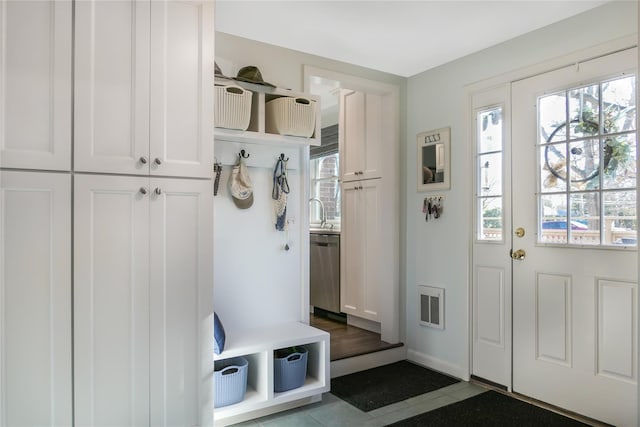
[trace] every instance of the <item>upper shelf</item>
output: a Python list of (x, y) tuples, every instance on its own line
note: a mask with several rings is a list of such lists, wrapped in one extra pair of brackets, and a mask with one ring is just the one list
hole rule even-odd
[[(321, 119), (320, 98), (314, 95), (299, 93), (286, 89), (270, 87), (227, 79), (216, 78), (215, 83), (219, 85), (236, 85), (252, 92), (252, 100), (250, 121), (248, 129), (244, 131), (216, 127), (214, 131), (215, 140), (220, 140), (256, 144), (280, 146), (285, 145), (307, 146), (309, 145), (316, 146), (320, 145), (320, 125)], [(266, 102), (282, 97), (303, 97), (316, 102), (316, 112), (315, 129), (313, 134), (310, 138), (283, 135), (267, 132), (265, 116)]]

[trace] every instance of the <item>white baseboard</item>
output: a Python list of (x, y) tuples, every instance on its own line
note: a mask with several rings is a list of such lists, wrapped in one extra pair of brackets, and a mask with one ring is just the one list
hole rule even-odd
[(394, 348), (354, 357), (345, 358), (340, 360), (332, 361), (330, 366), (331, 378), (337, 377), (361, 371), (407, 359), (406, 347), (402, 346)]
[(409, 349), (407, 351), (407, 359), (411, 361), (422, 365), (426, 367), (469, 382), (470, 377), (467, 369), (449, 362), (415, 350)]

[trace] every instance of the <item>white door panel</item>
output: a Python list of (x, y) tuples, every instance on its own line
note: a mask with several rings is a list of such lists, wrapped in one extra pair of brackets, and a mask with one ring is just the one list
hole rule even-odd
[(0, 263), (2, 270), (0, 277), (0, 396), (0, 426), (31, 425), (72, 425), (71, 310), (71, 176), (66, 174), (3, 171), (0, 175), (2, 185), (0, 201)]
[(526, 236), (514, 241), (514, 250), (523, 249), (527, 257), (513, 262), (513, 337), (513, 389), (520, 393), (611, 424), (625, 426), (637, 425), (637, 374), (636, 369), (637, 351), (636, 330), (637, 252), (632, 250), (568, 246), (538, 243), (538, 223), (537, 176), (540, 170), (537, 165), (538, 124), (536, 110), (538, 96), (560, 89), (571, 88), (609, 78), (636, 67), (636, 50), (628, 50), (574, 66), (541, 75), (515, 83), (512, 90), (514, 143), (513, 150), (513, 163), (519, 165), (513, 176), (513, 225), (526, 229)]
[(0, 158), (2, 167), (54, 170), (69, 170), (71, 163), (71, 100), (72, 2), (28, 1), (3, 1), (0, 5), (0, 44), (3, 48), (0, 55)]
[(149, 174), (149, 34), (150, 2), (126, 0), (109, 1), (101, 0), (88, 0), (75, 3), (75, 132), (74, 137), (75, 169), (79, 171), (136, 174)]
[(212, 382), (210, 373), (213, 369), (211, 353), (213, 336), (206, 322), (211, 320), (212, 306), (212, 271), (210, 267), (212, 258), (213, 192), (211, 181), (167, 179), (151, 179), (150, 225), (151, 229), (150, 243), (151, 281), (150, 295), (151, 305), (150, 319), (151, 331), (151, 425), (205, 425), (212, 417), (212, 410), (205, 404), (211, 401)]
[[(74, 236), (74, 338), (75, 420), (79, 426), (104, 425), (134, 426), (149, 424), (149, 207), (148, 178), (83, 175), (75, 175)], [(141, 193), (140, 188), (145, 188), (146, 194)]]
[(152, 175), (200, 177), (204, 178), (211, 177), (213, 160), (213, 92), (214, 88), (213, 41), (213, 6), (211, 2), (189, 2), (168, 0), (152, 2), (151, 45), (151, 131), (150, 154)]

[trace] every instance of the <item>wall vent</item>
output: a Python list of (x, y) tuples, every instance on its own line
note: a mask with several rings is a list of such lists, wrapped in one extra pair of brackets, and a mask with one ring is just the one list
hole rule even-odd
[(419, 312), (420, 318), (420, 324), (424, 326), (440, 329), (444, 329), (444, 289), (430, 286), (418, 285), (420, 296), (419, 300), (420, 308)]

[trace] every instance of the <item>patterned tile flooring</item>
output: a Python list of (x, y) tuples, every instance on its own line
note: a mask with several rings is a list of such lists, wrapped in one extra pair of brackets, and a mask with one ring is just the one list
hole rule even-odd
[(461, 382), (368, 412), (364, 412), (347, 403), (330, 393), (325, 393), (321, 402), (245, 422), (236, 426), (300, 427), (317, 427), (321, 426), (334, 427), (344, 426), (355, 427), (383, 426), (474, 396), (487, 390), (481, 386), (466, 382)]

